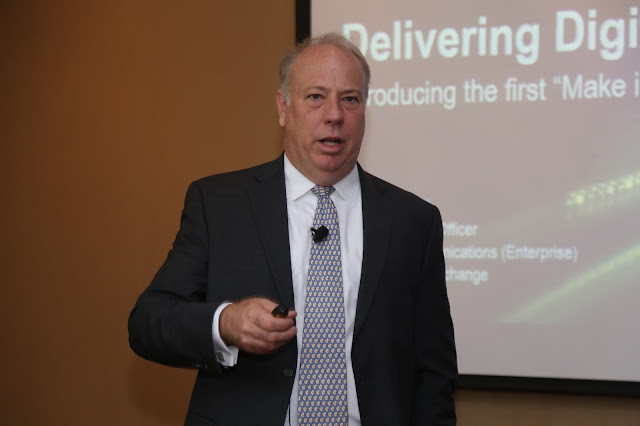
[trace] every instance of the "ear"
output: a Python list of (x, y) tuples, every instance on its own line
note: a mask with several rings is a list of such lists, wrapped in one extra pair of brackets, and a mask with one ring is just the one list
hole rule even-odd
[(288, 108), (284, 97), (280, 90), (278, 90), (276, 94), (276, 100), (278, 112), (279, 119), (279, 123), (283, 128), (285, 125), (287, 108)]

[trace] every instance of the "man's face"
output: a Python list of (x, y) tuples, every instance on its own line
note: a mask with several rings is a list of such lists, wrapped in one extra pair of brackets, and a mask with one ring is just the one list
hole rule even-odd
[(285, 129), (284, 149), (291, 163), (304, 175), (315, 184), (328, 186), (334, 184), (347, 175), (355, 166), (360, 149), (365, 129), (365, 75), (362, 67), (356, 58), (346, 50), (332, 45), (316, 45), (305, 50), (296, 60), (291, 71), (289, 93), (291, 103), (287, 106), (283, 95), (278, 90), (277, 99), (280, 125)]

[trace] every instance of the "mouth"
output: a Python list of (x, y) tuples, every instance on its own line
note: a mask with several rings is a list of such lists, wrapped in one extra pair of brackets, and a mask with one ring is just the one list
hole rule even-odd
[(343, 141), (341, 138), (337, 137), (329, 136), (331, 137), (326, 137), (319, 140), (320, 142), (326, 146), (332, 147), (335, 146), (339, 145), (343, 143)]

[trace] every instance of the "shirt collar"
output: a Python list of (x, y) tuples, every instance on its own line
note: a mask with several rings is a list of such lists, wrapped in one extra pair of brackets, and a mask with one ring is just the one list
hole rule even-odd
[[(284, 158), (284, 165), (285, 181), (287, 196), (287, 201), (293, 201), (303, 196), (313, 188), (315, 184), (307, 178), (293, 166), (285, 153)], [(350, 173), (338, 182), (333, 185), (339, 195), (353, 207), (357, 206), (361, 192), (359, 178), (359, 174), (356, 165)]]

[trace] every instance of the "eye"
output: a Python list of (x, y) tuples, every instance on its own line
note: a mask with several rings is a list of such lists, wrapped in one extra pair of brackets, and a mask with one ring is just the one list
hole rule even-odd
[(310, 93), (309, 98), (313, 100), (317, 100), (321, 99), (321, 95), (316, 93), (312, 94), (311, 95)]
[(347, 102), (350, 103), (355, 103), (359, 101), (359, 99), (355, 96), (347, 96), (343, 99)]

